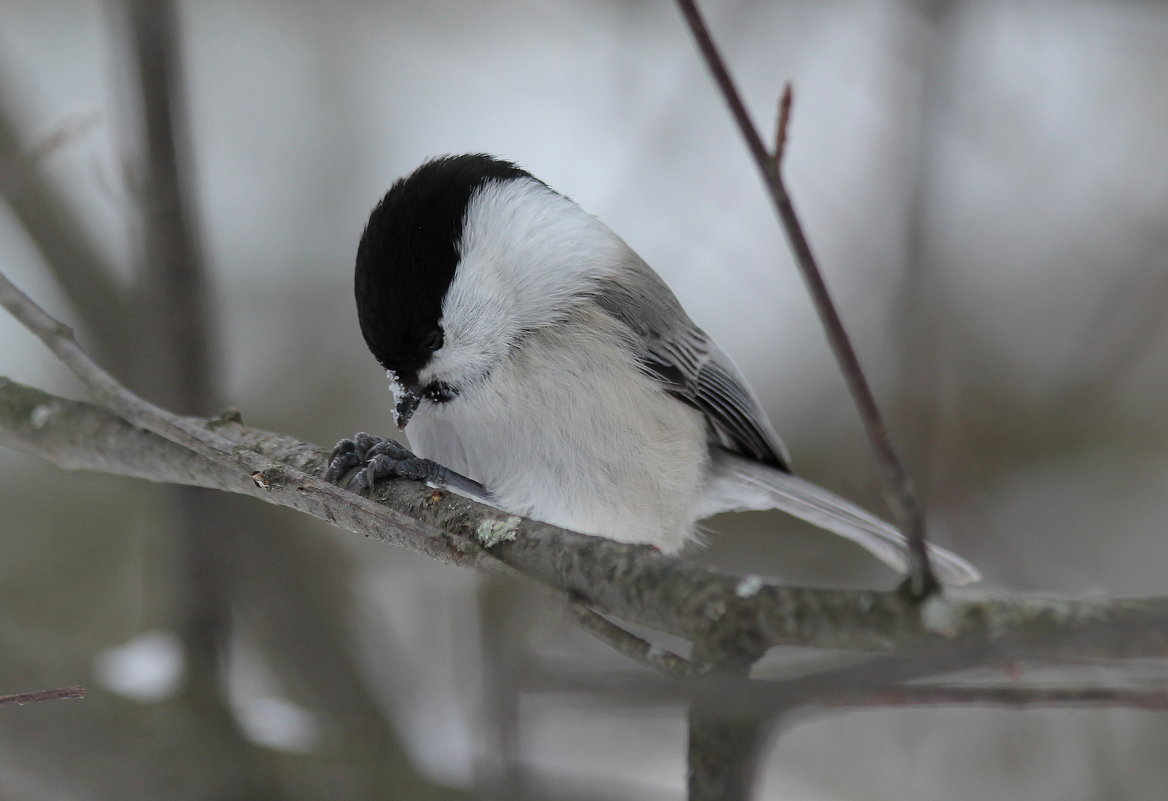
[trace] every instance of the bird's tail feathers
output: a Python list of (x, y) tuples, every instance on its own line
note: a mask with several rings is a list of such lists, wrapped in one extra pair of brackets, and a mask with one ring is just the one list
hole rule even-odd
[[(860, 507), (813, 483), (786, 472), (762, 467), (754, 462), (728, 454), (720, 454), (712, 467), (712, 485), (699, 510), (699, 516), (704, 517), (724, 511), (736, 511), (778, 509), (856, 543), (897, 571), (906, 571), (908, 564), (908, 541), (900, 531)], [(970, 562), (943, 548), (930, 544), (928, 548), (932, 565), (942, 583), (961, 585), (979, 581), (982, 575)]]

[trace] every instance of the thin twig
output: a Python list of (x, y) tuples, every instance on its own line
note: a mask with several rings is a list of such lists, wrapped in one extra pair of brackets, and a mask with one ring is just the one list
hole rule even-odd
[[(75, 208), (54, 184), (48, 181), (40, 169), (38, 159), (69, 139), (64, 126), (41, 143), (33, 145), (31, 151), (23, 145), (15, 113), (0, 99), (0, 156), (5, 174), (0, 180), (0, 197), (9, 207), (29, 239), (35, 246), (67, 299), (96, 342), (96, 353), (119, 375), (127, 375), (128, 353), (132, 353), (126, 315), (126, 294), (117, 278), (117, 270), (94, 240)], [(79, 121), (73, 130), (79, 133), (83, 126)]]
[(17, 706), (45, 701), (73, 699), (80, 699), (88, 696), (85, 688), (81, 686), (69, 687), (19, 694), (0, 695), (0, 707), (13, 705)]
[[(592, 693), (619, 697), (628, 702), (650, 705), (676, 703), (698, 697), (723, 701), (728, 712), (755, 711), (761, 708), (798, 709), (811, 713), (826, 710), (890, 707), (996, 707), (1008, 709), (1050, 708), (1119, 708), (1152, 711), (1168, 711), (1168, 689), (1162, 686), (1093, 686), (1086, 684), (1020, 684), (904, 683), (912, 674), (879, 675), (879, 662), (870, 667), (861, 666), (832, 675), (811, 673), (796, 679), (743, 679), (731, 677), (690, 677), (680, 682), (623, 671), (601, 672), (580, 670), (569, 664), (546, 666), (526, 679), (524, 691)], [(920, 671), (931, 672), (935, 669), (917, 664)]]
[(534, 580), (529, 576), (502, 562), (486, 555), (477, 566), (485, 572), (528, 585), (529, 589), (538, 594), (541, 601), (555, 607), (563, 616), (594, 637), (635, 662), (665, 676), (680, 677), (690, 675), (691, 667), (689, 660), (660, 646), (653, 644), (611, 621), (591, 608), (578, 593), (564, 592)]
[[(40, 163), (56, 152), (78, 140), (84, 135), (90, 132), (100, 119), (100, 115), (95, 112), (67, 118), (29, 148), (24, 153), (8, 152), (9, 148), (0, 148), (0, 195), (8, 196), (19, 192), (33, 178)], [(8, 136), (1, 140), (11, 145), (16, 141)]]
[(651, 643), (619, 626), (599, 614), (579, 600), (569, 600), (566, 606), (566, 611), (577, 625), (635, 662), (667, 676), (678, 677), (688, 676), (692, 668), (689, 660), (662, 647)]
[[(183, 419), (152, 404), (128, 390), (100, 367), (78, 344), (71, 329), (51, 316), (0, 272), (0, 304), (48, 347), (100, 402), (129, 420), (173, 442), (210, 458), (233, 455), (233, 444), (199, 427), (183, 423)], [(257, 463), (242, 452), (238, 463), (241, 472)]]
[(961, 685), (909, 685), (865, 693), (846, 693), (837, 697), (819, 699), (815, 703), (820, 706), (836, 708), (970, 706), (1017, 709), (1039, 707), (1094, 707), (1123, 708), (1159, 711), (1168, 709), (1168, 690), (1123, 687)]
[(781, 168), (788, 138), (788, 130), (793, 97), (792, 83), (788, 81), (784, 84), (784, 88), (779, 101), (773, 152), (773, 158), (777, 168)]
[(679, 7), (714, 78), (739, 128), (745, 143), (761, 173), (826, 333), (829, 342), (842, 371), (881, 469), (882, 486), (897, 523), (909, 541), (910, 568), (907, 584), (913, 598), (922, 599), (939, 586), (930, 565), (926, 545), (923, 513), (843, 325), (785, 186), (778, 164), (765, 147), (694, 0), (677, 0)]

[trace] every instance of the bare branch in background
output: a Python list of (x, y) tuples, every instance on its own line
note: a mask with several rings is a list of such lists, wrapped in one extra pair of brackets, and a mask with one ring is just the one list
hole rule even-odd
[(1071, 708), (1121, 708), (1154, 711), (1168, 710), (1168, 690), (1161, 688), (1074, 686), (938, 685), (927, 684), (907, 686), (868, 694), (843, 695), (822, 704), (835, 708), (971, 706), (1014, 709), (1066, 707)]
[[(137, 82), (137, 125), (143, 145), (139, 210), (142, 221), (142, 258), (137, 272), (138, 294), (135, 310), (140, 320), (143, 359), (136, 382), (145, 396), (181, 413), (206, 413), (217, 406), (217, 384), (211, 365), (211, 327), (207, 322), (206, 275), (191, 217), (194, 205), (183, 168), (190, 163), (182, 141), (186, 135), (184, 85), (177, 12), (172, 0), (127, 0), (125, 5), (130, 57)], [(173, 597), (177, 613), (176, 625), (192, 665), (189, 691), (195, 692), (207, 706), (221, 707), (220, 646), (227, 641), (230, 625), (230, 597), (223, 580), (224, 569), (217, 559), (217, 531), (225, 526), (213, 504), (204, 502), (200, 489), (172, 488), (166, 494), (170, 530), (178, 556)], [(239, 736), (233, 727), (225, 736)]]
[(781, 169), (782, 164), (788, 139), (788, 132), (793, 99), (793, 92), (791, 82), (786, 82), (778, 104), (778, 108), (773, 151), (773, 158), (777, 167)]
[(1168, 237), (1160, 227), (1147, 226), (1142, 232), (1147, 246), (1133, 250), (1137, 254), (1134, 263), (1121, 266), (1109, 265), (1107, 271), (1118, 275), (1113, 285), (1091, 310), (1083, 315), (1082, 333), (1073, 339), (1062, 368), (1055, 374), (1070, 376), (1069, 385), (1062, 389), (1063, 396), (1073, 399), (1096, 392), (1102, 387), (1110, 388), (1146, 356), (1163, 339), (1168, 326), (1168, 315), (1163, 314), (1168, 301)]
[(777, 159), (767, 151), (694, 0), (678, 0), (679, 7), (714, 78), (738, 126), (744, 141), (764, 180), (831, 346), (848, 386), (879, 464), (883, 489), (898, 525), (909, 541), (910, 566), (907, 586), (914, 597), (924, 598), (935, 590), (938, 584), (930, 565), (926, 546), (924, 513), (902, 464), (831, 296), (787, 191)]
[[(141, 178), (137, 200), (141, 238), (133, 310), (141, 339), (135, 384), (141, 393), (180, 413), (206, 413), (218, 406), (218, 383), (212, 362), (214, 328), (209, 322), (207, 278), (193, 217), (197, 205), (188, 175), (192, 164), (187, 139), (185, 86), (179, 16), (174, 0), (123, 0), (126, 49), (135, 90), (134, 118), (131, 123), (142, 149), (137, 166)], [(225, 533), (232, 528), (227, 508), (214, 502), (211, 492), (195, 487), (169, 486), (163, 492), (165, 528), (174, 557), (167, 584), (171, 618), (189, 664), (179, 701), (203, 710), (199, 719), (208, 737), (227, 744), (216, 768), (241, 786), (240, 794), (260, 796), (277, 794), (277, 778), (243, 735), (226, 698), (226, 645), (230, 642), (235, 601), (228, 576), (239, 549)]]
[(906, 98), (906, 107), (892, 112), (905, 121), (907, 133), (901, 140), (905, 160), (903, 197), (905, 219), (903, 264), (889, 320), (899, 335), (896, 370), (899, 393), (900, 440), (907, 460), (915, 469), (918, 489), (927, 497), (941, 431), (939, 417), (947, 351), (952, 333), (945, 324), (947, 297), (934, 264), (936, 253), (929, 238), (929, 212), (937, 198), (935, 180), (941, 159), (945, 115), (952, 110), (955, 62), (962, 32), (961, 4), (948, 0), (924, 0), (916, 4), (923, 24), (920, 35), (914, 38), (915, 73), (919, 78), (919, 90)]
[(89, 124), (83, 121), (67, 123), (31, 147), (24, 146), (10, 105), (0, 101), (0, 195), (37, 250), (82, 324), (92, 332), (97, 345), (96, 351), (117, 375), (126, 376), (128, 371), (130, 332), (126, 324), (127, 294), (116, 279), (116, 272), (92, 238), (76, 210), (45, 176), (40, 161), (84, 133)]
[(146, 337), (143, 343), (149, 357), (141, 393), (182, 414), (206, 413), (218, 405), (216, 382), (212, 366), (213, 336), (209, 322), (207, 277), (193, 220), (196, 206), (187, 174), (191, 164), (186, 143), (185, 96), (177, 12), (173, 0), (126, 0), (126, 21), (129, 28), (130, 56), (138, 84), (137, 101), (143, 147), (140, 210), (142, 218), (143, 257), (137, 277), (141, 294), (139, 305)]
[(77, 699), (85, 698), (88, 694), (84, 687), (78, 686), (69, 687), (19, 694), (0, 695), (0, 707), (13, 705), (17, 706), (46, 701), (56, 700)]
[(36, 180), (41, 163), (55, 153), (81, 138), (92, 130), (100, 119), (96, 113), (67, 119), (45, 136), (37, 141), (23, 153), (19, 152), (19, 147), (15, 131), (0, 105), (0, 117), (6, 124), (0, 127), (4, 134), (0, 138), (4, 145), (0, 149), (0, 189), (6, 195), (16, 195), (30, 183)]
[(522, 757), (523, 719), (520, 709), (520, 686), (535, 660), (527, 635), (531, 620), (530, 595), (521, 587), (505, 581), (488, 581), (480, 584), (476, 595), (478, 619), (477, 649), (480, 659), (478, 674), (479, 738), (484, 741), (476, 760), (474, 772), (475, 796), (486, 801), (508, 801), (535, 797), (529, 789), (530, 775)]
[(1168, 710), (1168, 685), (1162, 682), (1112, 684), (1086, 681), (1068, 681), (1056, 684), (987, 681), (981, 676), (966, 681), (903, 683), (915, 672), (936, 670), (916, 662), (911, 670), (886, 671), (882, 660), (847, 668), (825, 684), (813, 670), (795, 679), (737, 679), (725, 677), (690, 677), (680, 681), (616, 671), (601, 674), (577, 671), (568, 665), (557, 665), (540, 670), (529, 678), (523, 689), (538, 692), (587, 693), (618, 699), (619, 703), (650, 706), (688, 701), (697, 698), (720, 702), (729, 716), (757, 714), (764, 709), (769, 716), (813, 718), (831, 710), (885, 707), (903, 708), (926, 707), (994, 707), (1006, 709), (1050, 708), (1106, 708), (1157, 711)]

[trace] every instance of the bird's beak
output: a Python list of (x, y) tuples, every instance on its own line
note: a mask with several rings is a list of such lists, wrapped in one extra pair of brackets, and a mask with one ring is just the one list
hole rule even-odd
[(422, 401), (423, 389), (415, 382), (400, 380), (393, 372), (389, 373), (390, 387), (395, 403), (393, 414), (394, 424), (403, 431)]

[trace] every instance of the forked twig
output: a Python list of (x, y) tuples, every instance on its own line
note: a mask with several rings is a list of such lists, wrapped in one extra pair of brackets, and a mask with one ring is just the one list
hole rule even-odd
[[(676, 0), (699, 49), (735, 120), (745, 143), (762, 175), (835, 356), (846, 381), (879, 464), (883, 489), (899, 527), (908, 539), (910, 564), (908, 586), (913, 597), (923, 599), (939, 586), (931, 568), (925, 542), (924, 515), (883, 419), (822, 275), (783, 181), (779, 161), (783, 151), (768, 152), (748, 112), (694, 0)], [(779, 146), (785, 139), (785, 125), (780, 124)]]

